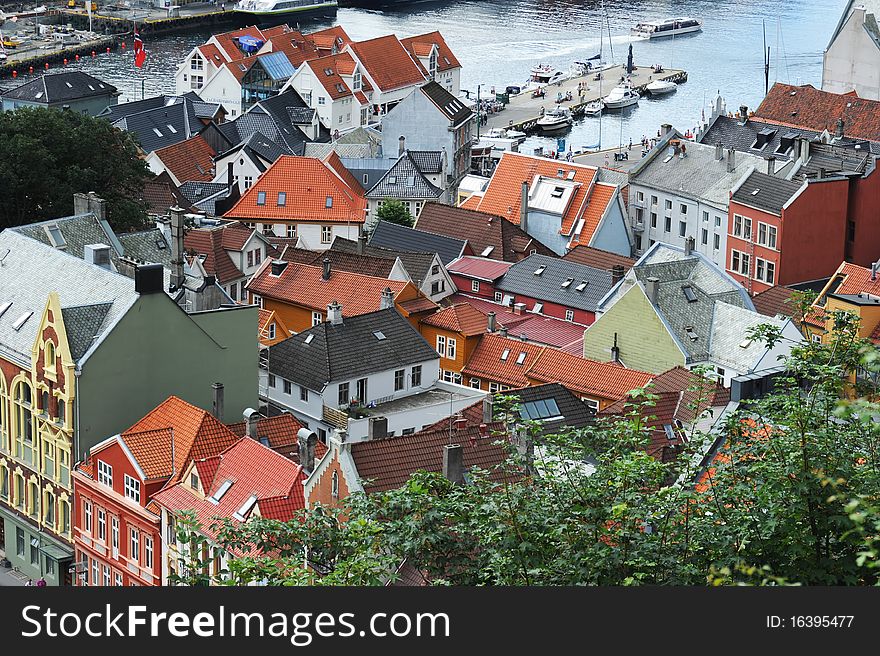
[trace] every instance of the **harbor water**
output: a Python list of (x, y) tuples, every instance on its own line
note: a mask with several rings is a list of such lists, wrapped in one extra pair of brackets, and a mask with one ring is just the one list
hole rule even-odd
[[(624, 64), (629, 44), (633, 44), (634, 62), (640, 66), (661, 65), (688, 71), (688, 80), (673, 94), (654, 99), (644, 97), (637, 106), (602, 117), (602, 147), (613, 147), (656, 134), (661, 123), (669, 122), (682, 131), (695, 127), (702, 109), (720, 92), (733, 112), (742, 104), (754, 109), (764, 95), (764, 41), (770, 48), (770, 82), (821, 85), (822, 54), (842, 12), (846, 0), (606, 0), (604, 13), (600, 0), (430, 0), (391, 10), (339, 9), (335, 20), (301, 21), (300, 28), (305, 32), (339, 23), (357, 41), (394, 32), (400, 37), (439, 29), (462, 64), (462, 88), (487, 95), (492, 87), (501, 92), (508, 85), (521, 85), (527, 80), (531, 66), (545, 61), (567, 71), (573, 61), (587, 59), (602, 50), (604, 60)], [(174, 69), (192, 47), (207, 40), (209, 32), (193, 32), (154, 38), (145, 44), (149, 56), (142, 71), (134, 68), (131, 47), (71, 64), (119, 87), (122, 102), (160, 93), (174, 93)], [(629, 31), (637, 22), (684, 15), (705, 21), (702, 32), (657, 40), (631, 39)], [(599, 119), (588, 117), (578, 120), (568, 134), (562, 135), (574, 150), (598, 145)], [(528, 153), (535, 147), (556, 148), (556, 139), (532, 137), (521, 148)], [(2, 80), (6, 88), (12, 81)]]

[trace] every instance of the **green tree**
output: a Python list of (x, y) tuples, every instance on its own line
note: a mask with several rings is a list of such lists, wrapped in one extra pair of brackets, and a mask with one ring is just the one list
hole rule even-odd
[(14, 111), (0, 113), (0, 208), (0, 229), (72, 215), (74, 193), (93, 191), (108, 202), (108, 219), (115, 229), (124, 230), (140, 227), (144, 223), (146, 206), (142, 199), (144, 183), (150, 176), (149, 168), (139, 156), (137, 146), (131, 134), (114, 128), (107, 120), (55, 109), (21, 108)]
[(383, 202), (382, 206), (377, 209), (377, 217), (382, 220), (408, 227), (412, 227), (416, 221), (402, 201), (391, 198), (386, 198)]

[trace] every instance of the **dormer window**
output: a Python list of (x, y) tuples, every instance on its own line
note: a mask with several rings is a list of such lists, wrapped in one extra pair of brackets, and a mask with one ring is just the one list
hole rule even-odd
[(429, 74), (432, 79), (436, 77), (437, 69), (437, 53), (436, 48), (431, 52), (429, 59)]
[(239, 508), (233, 515), (234, 518), (240, 521), (245, 521), (251, 511), (256, 503), (257, 499), (257, 495), (251, 495)]
[(259, 205), (265, 205), (266, 199), (266, 192), (262, 191), (257, 192), (257, 197), (256, 204)]
[(194, 467), (190, 474), (189, 485), (192, 490), (196, 492), (200, 492), (200, 482), (199, 477), (197, 472)]
[(353, 75), (353, 79), (352, 86), (353, 90), (357, 91), (361, 89), (362, 79), (360, 71), (356, 69)]
[(561, 288), (565, 289), (569, 287), (573, 282), (573, 278), (568, 278), (566, 281), (561, 284)]

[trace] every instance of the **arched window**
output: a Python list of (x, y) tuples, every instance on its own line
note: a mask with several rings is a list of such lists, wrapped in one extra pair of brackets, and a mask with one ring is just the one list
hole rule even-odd
[(70, 532), (70, 505), (68, 500), (62, 498), (58, 500), (58, 529), (60, 533), (67, 534)]
[(46, 341), (44, 348), (44, 369), (53, 372), (55, 371), (55, 367), (56, 361), (54, 344), (50, 341)]
[(0, 499), (7, 501), (9, 500), (10, 491), (9, 470), (5, 464), (0, 464)]
[(20, 381), (16, 384), (13, 403), (14, 413), (15, 455), (30, 465), (35, 464), (34, 441), (34, 429), (32, 413), (32, 391), (30, 385), (25, 381)]
[(339, 495), (339, 481), (338, 472), (334, 471), (331, 478), (331, 496), (334, 500), (338, 499)]
[(8, 398), (6, 392), (6, 388), (5, 381), (2, 374), (0, 374), (0, 448), (11, 451), (11, 442), (9, 441), (9, 430), (7, 422), (8, 413)]

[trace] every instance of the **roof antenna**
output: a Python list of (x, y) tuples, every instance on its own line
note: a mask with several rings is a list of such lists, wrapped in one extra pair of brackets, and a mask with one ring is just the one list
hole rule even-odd
[(5, 259), (11, 251), (8, 248), (4, 250), (0, 256), (0, 266), (4, 266), (4, 261)]

